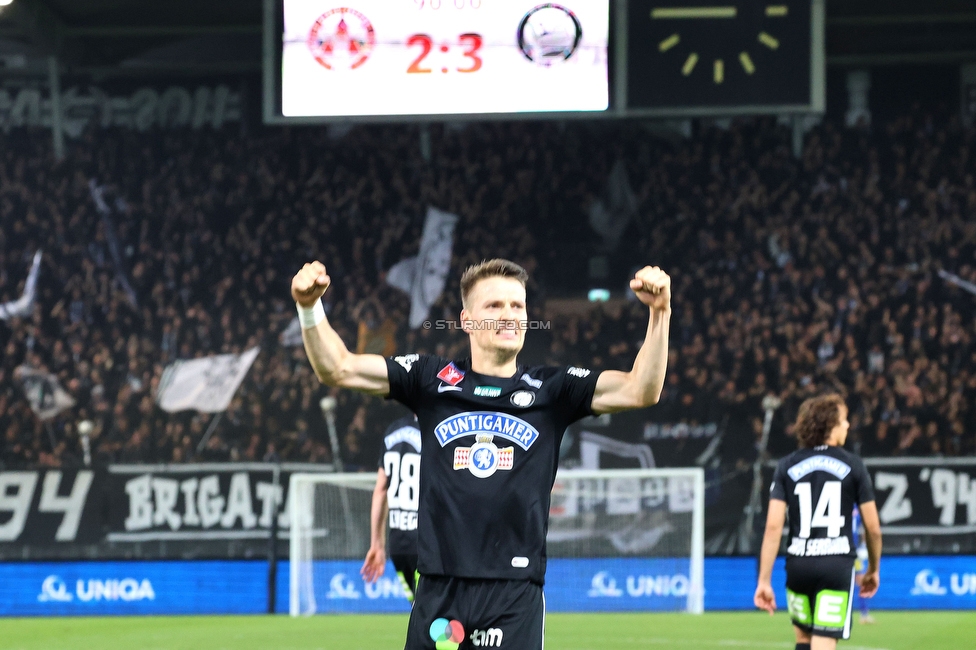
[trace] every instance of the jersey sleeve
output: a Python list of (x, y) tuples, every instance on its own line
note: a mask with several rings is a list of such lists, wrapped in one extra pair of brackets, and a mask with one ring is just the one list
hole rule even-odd
[(770, 493), (769, 498), (777, 500), (786, 501), (787, 490), (786, 481), (786, 474), (783, 463), (781, 462), (776, 466), (770, 488)]
[(389, 398), (399, 402), (416, 412), (418, 402), (421, 396), (423, 383), (423, 373), (427, 365), (427, 355), (410, 354), (386, 358), (390, 388)]
[(575, 367), (560, 367), (558, 376), (560, 380), (557, 402), (562, 408), (567, 425), (585, 417), (593, 415), (592, 402), (598, 378), (600, 374), (585, 368)]
[(869, 474), (863, 462), (860, 458), (856, 458), (855, 463), (857, 477), (856, 490), (857, 497), (856, 500), (857, 504), (863, 504), (868, 502), (875, 501), (875, 495), (872, 482)]

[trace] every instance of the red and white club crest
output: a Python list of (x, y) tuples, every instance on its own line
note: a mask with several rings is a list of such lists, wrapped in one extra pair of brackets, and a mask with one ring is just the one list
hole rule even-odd
[(449, 385), (455, 386), (464, 378), (464, 373), (457, 368), (453, 363), (449, 363), (448, 365), (441, 369), (437, 375), (437, 378)]
[(375, 45), (375, 37), (373, 27), (368, 19), (358, 11), (343, 7), (328, 10), (316, 20), (309, 33), (307, 44), (313, 56), (321, 65), (330, 70), (355, 69), (364, 63), (370, 55)]

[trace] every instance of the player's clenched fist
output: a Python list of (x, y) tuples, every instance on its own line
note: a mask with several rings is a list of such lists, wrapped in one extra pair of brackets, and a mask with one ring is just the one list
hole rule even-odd
[(671, 288), (671, 281), (670, 276), (658, 267), (647, 266), (637, 272), (630, 282), (630, 287), (642, 303), (654, 309), (661, 310), (666, 310), (670, 308)]
[(327, 275), (325, 266), (321, 262), (316, 261), (304, 265), (302, 269), (294, 276), (291, 288), (293, 298), (301, 307), (312, 307), (321, 297), (331, 284), (331, 278)]

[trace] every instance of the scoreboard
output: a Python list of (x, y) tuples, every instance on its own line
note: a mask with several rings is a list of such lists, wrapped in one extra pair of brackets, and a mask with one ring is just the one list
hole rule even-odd
[(743, 0), (725, 3), (703, 3), (699, 0), (628, 0), (627, 55), (627, 108), (664, 113), (777, 112), (823, 112), (823, 4), (812, 0)]
[(284, 0), (281, 63), (281, 113), (284, 117), (406, 115), (583, 111), (602, 111), (608, 108), (608, 68), (609, 0), (567, 0), (562, 3), (542, 3), (531, 0)]
[(823, 0), (738, 0), (723, 4), (706, 0), (392, 0), (265, 0), (264, 45), (264, 116), (267, 123), (310, 123), (331, 121), (520, 116), (660, 116), (823, 111)]

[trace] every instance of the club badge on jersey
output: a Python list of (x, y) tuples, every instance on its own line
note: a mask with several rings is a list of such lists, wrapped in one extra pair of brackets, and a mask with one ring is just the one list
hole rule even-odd
[(476, 443), (471, 447), (457, 447), (454, 451), (454, 470), (468, 469), (476, 478), (487, 478), (499, 470), (511, 470), (514, 463), (514, 447), (508, 447), (500, 449), (492, 442), (494, 436), (481, 434), (476, 436)]

